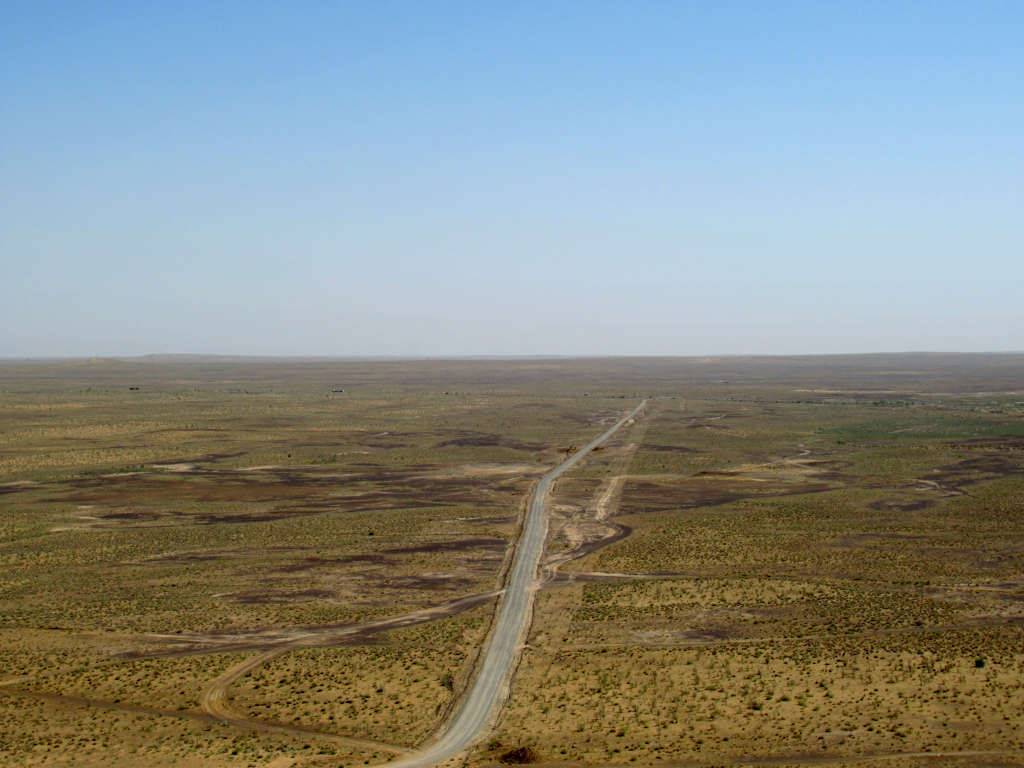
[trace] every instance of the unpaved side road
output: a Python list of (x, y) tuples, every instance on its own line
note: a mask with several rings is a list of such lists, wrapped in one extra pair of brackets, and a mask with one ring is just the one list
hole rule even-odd
[(328, 627), (320, 633), (307, 631), (289, 637), (284, 641), (276, 639), (267, 643), (261, 653), (252, 656), (227, 670), (211, 682), (204, 690), (201, 697), (201, 708), (212, 718), (241, 728), (304, 735), (310, 734), (360, 748), (402, 754), (410, 753), (412, 749), (366, 739), (358, 739), (290, 725), (272, 723), (240, 716), (233, 711), (228, 702), (228, 688), (249, 672), (287, 652), (306, 647), (327, 647), (346, 637), (367, 636), (391, 629), (425, 623), (445, 618), (494, 598), (498, 592), (475, 595), (406, 614), (370, 622), (339, 627)]
[(541, 478), (533, 494), (516, 552), (508, 582), (498, 610), (488, 646), (473, 683), (448, 728), (438, 741), (412, 756), (400, 758), (388, 764), (392, 768), (428, 768), (457, 755), (473, 743), (482, 733), (498, 706), (529, 626), (538, 568), (543, 551), (547, 529), (546, 508), (547, 498), (553, 481), (577, 464), (591, 451), (609, 438), (624, 425), (634, 419), (648, 403), (644, 401), (605, 432)]
[(253, 730), (320, 737), (362, 749), (369, 749), (397, 753), (408, 752), (404, 748), (369, 740), (347, 737), (294, 726), (281, 725), (240, 717), (234, 714), (227, 704), (227, 688), (234, 682), (250, 671), (290, 650), (288, 647), (279, 647), (254, 656), (230, 669), (203, 692), (201, 704), (204, 711), (213, 719), (238, 727)]

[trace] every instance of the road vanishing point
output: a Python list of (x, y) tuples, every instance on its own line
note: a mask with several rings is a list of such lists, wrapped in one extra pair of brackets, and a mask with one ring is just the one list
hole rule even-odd
[(505, 685), (510, 678), (519, 650), (528, 630), (538, 568), (543, 552), (547, 529), (546, 511), (548, 494), (552, 483), (639, 414), (646, 404), (646, 400), (606, 431), (542, 477), (535, 488), (517, 547), (510, 575), (499, 606), (485, 655), (469, 690), (447, 729), (437, 741), (414, 754), (388, 763), (388, 768), (429, 768), (457, 755), (468, 747), (481, 735), (500, 703)]

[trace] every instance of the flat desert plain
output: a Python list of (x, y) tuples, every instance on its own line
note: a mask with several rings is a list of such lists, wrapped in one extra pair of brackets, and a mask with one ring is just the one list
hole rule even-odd
[(556, 481), (547, 504), (548, 527), (530, 624), (506, 699), (476, 743), (451, 765), (646, 766), (757, 765), (1024, 765), (1024, 355), (919, 355), (778, 358), (654, 358), (387, 361), (181, 358), (3, 361), (0, 371), (0, 764), (16, 766), (308, 767), (377, 765), (414, 754), (445, 731), (482, 658), (533, 488), (539, 478), (647, 399), (644, 411)]

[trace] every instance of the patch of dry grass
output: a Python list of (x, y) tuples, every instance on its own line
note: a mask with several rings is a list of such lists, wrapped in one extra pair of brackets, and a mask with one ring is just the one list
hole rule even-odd
[[(230, 707), (257, 720), (412, 745), (434, 733), (464, 684), (484, 635), (525, 494), (539, 473), (597, 434), (642, 393), (656, 395), (648, 414), (556, 484), (556, 525), (600, 512), (633, 529), (630, 536), (562, 567), (584, 581), (542, 592), (530, 643), (494, 748), (482, 747), (471, 760), (490, 762), (520, 745), (528, 758), (579, 763), (729, 762), (760, 756), (797, 762), (807, 753), (835, 758), (900, 751), (999, 750), (1011, 762), (1022, 754), (1019, 740), (1024, 450), (1017, 393), (1024, 356), (883, 358), (386, 362), (146, 361), (0, 363), (0, 616), (0, 700), (5, 718), (0, 760), (13, 765), (75, 765), (308, 766), (373, 763), (386, 754), (312, 734), (256, 732), (213, 722), (197, 710), (200, 692), (235, 662), (301, 635), (317, 647), (294, 649), (253, 670), (227, 690)], [(455, 616), (391, 632), (357, 632), (356, 625), (482, 594), (485, 601)], [(592, 571), (663, 576), (612, 581)], [(553, 529), (553, 550), (571, 545)]]
[(469, 679), (470, 670), (488, 626), (488, 611), (481, 607), (461, 616), (426, 625), (389, 632), (379, 644), (290, 651), (248, 674), (234, 688), (231, 705), (252, 718), (290, 724), (301, 724), (353, 737), (411, 746), (418, 744), (434, 732)]
[(884, 638), (820, 639), (687, 649), (620, 648), (604, 650), (532, 651), (519, 676), (513, 697), (496, 737), (505, 744), (525, 742), (549, 759), (592, 763), (697, 760), (711, 764), (761, 756), (791, 756), (794, 764), (806, 753), (853, 756), (875, 753), (962, 750), (995, 750), (1021, 755), (1024, 743), (1018, 724), (1024, 701), (1024, 658), (1018, 629), (992, 628)]

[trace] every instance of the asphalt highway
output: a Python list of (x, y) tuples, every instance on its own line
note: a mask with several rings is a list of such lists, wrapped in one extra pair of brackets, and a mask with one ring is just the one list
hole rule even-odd
[(387, 764), (392, 768), (428, 768), (457, 755), (473, 743), (482, 733), (502, 699), (503, 690), (511, 673), (529, 625), (539, 563), (543, 552), (547, 529), (546, 511), (548, 494), (553, 481), (577, 464), (591, 451), (609, 438), (626, 423), (635, 418), (646, 404), (646, 400), (608, 430), (572, 455), (540, 479), (532, 497), (507, 584), (501, 600), (485, 655), (468, 692), (441, 738), (421, 751)]

